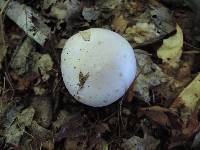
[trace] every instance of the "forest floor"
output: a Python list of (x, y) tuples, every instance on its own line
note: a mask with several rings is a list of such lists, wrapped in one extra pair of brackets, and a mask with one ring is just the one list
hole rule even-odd
[[(194, 150), (200, 148), (200, 115), (199, 111), (200, 87), (200, 4), (195, 0), (149, 0), (145, 1), (140, 0), (25, 0), (0, 0), (0, 125), (0, 149), (5, 150), (55, 150), (152, 150)], [(78, 32), (93, 27), (105, 28), (119, 33), (129, 41), (134, 49), (137, 61), (137, 75), (135, 80), (124, 96), (116, 102), (108, 106), (97, 108), (90, 107), (80, 103), (71, 96), (66, 88), (62, 79), (60, 67), (60, 57), (64, 44), (68, 38)]]

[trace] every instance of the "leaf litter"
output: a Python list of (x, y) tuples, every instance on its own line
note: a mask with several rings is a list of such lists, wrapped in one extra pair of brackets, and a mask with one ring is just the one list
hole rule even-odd
[[(61, 1), (55, 0), (44, 0), (40, 1), (20, 1), (12, 2), (0, 1), (0, 8), (5, 17), (1, 13), (0, 28), (0, 63), (1, 67), (0, 76), (0, 149), (43, 149), (55, 150), (64, 149), (104, 149), (137, 149), (146, 150), (179, 148), (186, 149), (194, 149), (200, 147), (199, 124), (198, 116), (199, 112), (199, 95), (200, 91), (199, 82), (199, 52), (200, 46), (198, 42), (199, 31), (198, 22), (199, 6), (196, 0), (188, 1), (162, 1), (151, 0), (147, 1), (137, 0), (106, 0), (93, 1), (65, 0)], [(59, 61), (55, 61), (60, 54), (65, 41), (73, 34), (91, 27), (102, 27), (116, 31), (127, 39), (135, 49), (138, 69), (136, 79), (122, 100), (104, 108), (93, 108), (77, 103), (65, 88), (61, 78)], [(22, 22), (20, 23), (16, 20), (16, 16), (8, 6), (13, 6), (13, 11), (24, 11), (23, 7), (32, 12), (32, 19), (28, 18), (28, 24), (34, 29), (30, 31), (21, 26), (27, 20), (21, 14)], [(44, 37), (34, 36), (35, 31), (41, 32)], [(89, 40), (89, 34), (83, 35), (84, 40)], [(51, 43), (54, 47), (47, 46)], [(13, 19), (12, 23), (9, 18)]]

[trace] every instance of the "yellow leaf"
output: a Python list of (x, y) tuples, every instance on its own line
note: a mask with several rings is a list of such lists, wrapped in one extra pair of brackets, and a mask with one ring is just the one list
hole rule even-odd
[(183, 40), (183, 33), (179, 25), (177, 23), (176, 28), (177, 31), (176, 34), (168, 38), (163, 40), (163, 42), (162, 46), (158, 49), (157, 54), (158, 58), (161, 58), (163, 62), (168, 64), (168, 65), (172, 67), (177, 67), (178, 65), (179, 60), (180, 62), (180, 58), (182, 54)]
[(172, 106), (173, 108), (178, 107), (183, 105), (187, 108), (192, 112), (194, 111), (196, 107), (199, 102), (200, 98), (200, 72), (193, 81), (182, 91), (178, 97), (174, 102)]

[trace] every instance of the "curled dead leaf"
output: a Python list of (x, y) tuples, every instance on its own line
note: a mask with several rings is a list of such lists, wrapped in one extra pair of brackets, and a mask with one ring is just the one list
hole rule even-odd
[(181, 54), (182, 56), (183, 39), (183, 33), (179, 25), (177, 23), (176, 28), (177, 31), (176, 34), (168, 38), (163, 40), (163, 45), (158, 49), (157, 54), (158, 58), (161, 58), (163, 62), (168, 64), (169, 66), (173, 67), (177, 67), (180, 60)]

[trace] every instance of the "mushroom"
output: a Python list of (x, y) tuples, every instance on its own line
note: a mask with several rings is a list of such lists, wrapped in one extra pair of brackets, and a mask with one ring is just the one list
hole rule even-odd
[(62, 76), (66, 87), (71, 95), (78, 101), (87, 105), (95, 107), (100, 107), (108, 105), (114, 102), (123, 96), (133, 81), (135, 77), (136, 71), (136, 61), (133, 49), (126, 39), (117, 33), (106, 29), (100, 28), (90, 28), (90, 29), (82, 31), (74, 35), (67, 40), (63, 49), (61, 56), (61, 66)]

